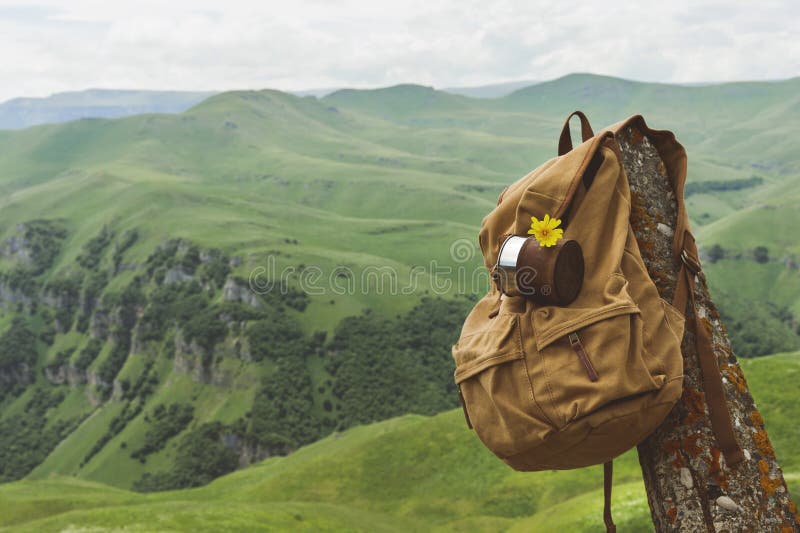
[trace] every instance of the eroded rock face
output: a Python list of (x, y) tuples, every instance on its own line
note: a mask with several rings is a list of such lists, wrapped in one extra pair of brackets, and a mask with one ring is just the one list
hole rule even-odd
[(263, 304), (258, 296), (248, 285), (233, 278), (228, 278), (223, 288), (223, 298), (227, 301), (239, 301), (257, 309), (263, 308)]
[[(0, 256), (12, 257), (24, 265), (29, 266), (32, 262), (32, 255), (30, 250), (28, 241), (22, 236), (13, 235), (6, 241), (0, 250)], [(25, 230), (25, 224), (17, 224), (16, 228), (19, 233), (24, 234)]]
[(263, 460), (273, 455), (266, 449), (259, 445), (254, 445), (247, 443), (245, 439), (238, 435), (233, 433), (225, 433), (222, 437), (223, 443), (227, 448), (235, 451), (239, 459), (239, 468), (243, 468), (252, 464)]
[(173, 359), (173, 372), (189, 375), (195, 382), (225, 387), (230, 386), (233, 380), (232, 372), (219, 368), (217, 362), (226, 355), (223, 346), (216, 347), (211, 354), (207, 354), (205, 349), (200, 346), (195, 342), (186, 342), (181, 331), (177, 329), (175, 337), (175, 351)]
[(53, 365), (44, 367), (43, 372), (47, 380), (54, 385), (60, 385), (67, 384), (74, 388), (87, 382), (87, 375), (86, 371), (69, 364), (63, 365)]
[(109, 334), (109, 327), (111, 323), (111, 317), (109, 311), (102, 309), (97, 309), (92, 315), (90, 321), (90, 328), (89, 326), (90, 335), (94, 338), (103, 339), (107, 339)]
[(195, 278), (192, 275), (186, 272), (179, 266), (171, 268), (167, 271), (164, 278), (163, 283), (167, 285), (181, 283), (191, 281)]

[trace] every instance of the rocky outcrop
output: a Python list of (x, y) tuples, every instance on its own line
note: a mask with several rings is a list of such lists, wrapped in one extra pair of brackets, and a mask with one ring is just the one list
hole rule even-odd
[(124, 393), (122, 385), (122, 381), (115, 379), (113, 382), (111, 399), (114, 401), (120, 401)]
[(227, 301), (238, 301), (246, 304), (258, 309), (262, 308), (263, 304), (257, 294), (244, 282), (231, 277), (227, 279), (223, 289), (223, 298)]
[[(30, 265), (32, 262), (32, 257), (28, 242), (23, 236), (11, 236), (0, 249), (0, 256), (9, 257), (13, 257), (24, 265)], [(25, 228), (25, 224), (17, 224), (16, 228), (18, 232), (24, 234)]]
[(180, 266), (177, 266), (172, 268), (167, 271), (164, 278), (163, 283), (167, 285), (187, 282), (193, 280), (194, 278), (192, 275), (184, 271)]
[(66, 383), (67, 379), (66, 365), (62, 365), (60, 366), (48, 366), (43, 369), (44, 374), (47, 380), (51, 383), (55, 385), (60, 385)]
[(254, 445), (248, 442), (240, 435), (230, 432), (222, 434), (222, 440), (225, 447), (233, 451), (237, 454), (239, 461), (239, 469), (263, 460), (273, 455), (266, 449), (259, 445)]
[(107, 390), (110, 384), (101, 379), (98, 373), (93, 371), (86, 372), (86, 382), (89, 386), (85, 386), (85, 395), (90, 404), (94, 407), (98, 406), (103, 403), (104, 399), (103, 395), (98, 393), (98, 389)]
[[(249, 340), (245, 337), (238, 337), (233, 340), (233, 347), (236, 357), (243, 360), (247, 362), (252, 362), (253, 360), (252, 355), (250, 349), (250, 345)], [(242, 330), (245, 328), (242, 326)]]
[[(233, 381), (233, 372), (221, 369), (216, 362), (228, 355), (222, 346), (217, 347), (212, 354), (207, 354), (205, 350), (195, 342), (186, 342), (180, 329), (175, 333), (175, 351), (173, 359), (173, 372), (188, 375), (196, 382), (224, 387), (230, 386)], [(212, 364), (203, 364), (210, 359)]]
[(94, 338), (103, 339), (107, 339), (109, 334), (109, 328), (111, 324), (111, 315), (109, 311), (104, 309), (96, 309), (94, 313), (92, 314), (90, 322), (90, 335)]
[(87, 379), (87, 383), (93, 386), (99, 386), (104, 388), (108, 388), (110, 384), (106, 382), (101, 378), (97, 372), (93, 371), (86, 372)]
[(67, 384), (74, 388), (87, 382), (87, 375), (86, 371), (69, 364), (57, 365), (46, 366), (43, 371), (46, 378), (51, 384), (58, 385)]
[(223, 387), (229, 387), (232, 383), (233, 377), (230, 371), (220, 369), (218, 366), (213, 364), (207, 368), (203, 365), (202, 358), (197, 357), (189, 354), (176, 351), (173, 361), (173, 372), (188, 375), (195, 381), (199, 383), (208, 384)]

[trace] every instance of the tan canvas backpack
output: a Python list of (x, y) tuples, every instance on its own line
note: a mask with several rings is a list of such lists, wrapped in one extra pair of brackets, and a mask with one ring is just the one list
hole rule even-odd
[[(483, 219), (479, 240), (486, 267), (497, 275), (499, 251), (509, 236), (526, 237), (533, 218), (560, 218), (564, 241), (577, 241), (583, 254), (583, 278), (575, 299), (567, 305), (556, 305), (525, 295), (507, 296), (496, 285), (478, 302), (467, 317), (453, 353), (456, 365), (455, 375), (468, 423), (489, 449), (515, 470), (570, 469), (605, 463), (606, 497), (605, 521), (609, 531), (615, 530), (609, 510), (611, 460), (642, 441), (660, 425), (682, 393), (683, 363), (681, 351), (686, 303), (694, 304), (694, 276), (701, 270), (682, 198), (687, 166), (685, 151), (670, 132), (650, 130), (639, 115), (594, 134), (584, 114), (575, 111), (566, 121), (559, 144), (559, 155), (512, 184), (500, 196), (497, 207)], [(654, 143), (664, 162), (679, 206), (673, 251), (683, 264), (673, 303), (663, 300), (645, 268), (630, 222), (630, 189), (614, 134), (633, 124)], [(701, 327), (696, 339), (714, 431), (729, 464), (742, 460), (722, 395), (721, 380), (707, 333)], [(584, 143), (572, 149), (568, 121), (575, 114), (581, 119)], [(551, 250), (544, 248), (536, 253), (546, 257)]]

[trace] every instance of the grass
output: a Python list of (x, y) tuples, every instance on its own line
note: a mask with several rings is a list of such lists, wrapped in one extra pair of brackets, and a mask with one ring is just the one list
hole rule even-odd
[[(558, 472), (518, 473), (508, 468), (488, 452), (464, 424), (462, 412), (454, 410), (431, 417), (409, 415), (331, 435), (286, 457), (271, 458), (196, 489), (149, 494), (138, 494), (79, 479), (57, 476), (35, 481), (28, 480), (0, 485), (0, 526), (19, 531), (106, 531), (124, 527), (126, 531), (423, 531), (591, 531), (602, 527), (602, 472), (600, 467)], [(744, 371), (763, 415), (792, 492), (800, 491), (800, 445), (795, 422), (800, 415), (796, 384), (800, 366), (800, 352), (770, 356), (743, 363)], [(637, 459), (632, 450), (615, 461), (614, 518), (622, 531), (652, 531)]]
[[(296, 97), (275, 91), (239, 91), (216, 95), (180, 115), (141, 115), (115, 120), (88, 120), (0, 132), (0, 243), (17, 234), (16, 224), (39, 217), (62, 219), (70, 233), (46, 278), (68, 274), (84, 244), (106, 224), (118, 234), (137, 228), (140, 238), (125, 255), (124, 263), (142, 265), (155, 246), (177, 236), (243, 258), (235, 273), (245, 278), (274, 258), (276, 275), (294, 268), (290, 281), (299, 285), (299, 264), (318, 266), (324, 274), (305, 312), (296, 314), (307, 333), (332, 332), (341, 319), (369, 308), (388, 317), (404, 311), (443, 282), (454, 283), (459, 266), (468, 276), (481, 266), (476, 237), (482, 217), (493, 208), (501, 188), (554, 155), (562, 119), (576, 107), (587, 111), (596, 128), (642, 111), (652, 127), (673, 129), (688, 149), (690, 180), (746, 179), (758, 174), (765, 181), (752, 189), (693, 195), (687, 204), (702, 247), (719, 244), (736, 257), (705, 265), (712, 288), (747, 300), (772, 301), (800, 315), (800, 281), (791, 262), (800, 252), (797, 234), (800, 166), (792, 139), (800, 124), (800, 79), (771, 83), (739, 83), (705, 87), (684, 87), (640, 83), (588, 75), (573, 75), (494, 99), (471, 99), (410, 85), (374, 91), (340, 91), (322, 99)], [(36, 480), (63, 473), (128, 488), (144, 472), (158, 470), (171, 462), (175, 450), (169, 446), (142, 464), (129, 458), (148, 427), (140, 414), (83, 468), (79, 463), (121, 408), (117, 402), (93, 407), (83, 388), (76, 388), (49, 415), (49, 424), (70, 416), (90, 415), (30, 476)], [(144, 412), (163, 402), (193, 403), (201, 421), (235, 419), (250, 409), (258, 382), (270, 367), (226, 358), (220, 371), (229, 377), (224, 385), (204, 384), (174, 370), (174, 361), (158, 356), (156, 367), (160, 381)], [(458, 529), (454, 514), (424, 497), (403, 495), (406, 512), (370, 505), (379, 516), (430, 516), (425, 522)], [(426, 267), (410, 294), (382, 294), (362, 282), (361, 274), (370, 266), (388, 266), (396, 270), (398, 287), (404, 288), (416, 267)], [(73, 331), (57, 335), (54, 346), (40, 356), (39, 369), (61, 349), (84, 346), (86, 337)], [(331, 291), (329, 277), (339, 265), (357, 273), (352, 295)], [(321, 360), (309, 358), (317, 407), (330, 395), (316, 390), (328, 377)], [(463, 264), (451, 258), (450, 245), (460, 238), (475, 243), (475, 256)], [(463, 528), (483, 527), (515, 520), (504, 515), (477, 513)], [(133, 380), (144, 366), (144, 354), (133, 354), (119, 375)], [(111, 279), (106, 291), (119, 291), (133, 279), (136, 271), (125, 271)], [(30, 393), (0, 407), (0, 417), (20, 412)], [(763, 266), (747, 256), (758, 245), (768, 246), (771, 261)], [(539, 485), (519, 501), (534, 495), (548, 505), (558, 504)], [(349, 498), (374, 500), (371, 489), (357, 495), (349, 485), (341, 489)], [(351, 500), (330, 500), (331, 520)], [(479, 293), (483, 287), (451, 287), (442, 293)], [(594, 486), (595, 475), (580, 482), (575, 498)], [(315, 478), (319, 489), (339, 490), (328, 478)], [(8, 326), (14, 309), (0, 310), (0, 325)], [(108, 354), (109, 344), (90, 368), (96, 369)], [(433, 275), (432, 261), (451, 272)], [(503, 484), (476, 488), (492, 494)], [(325, 469), (317, 468), (335, 479), (340, 472)], [(0, 258), (2, 270), (10, 266), (9, 258)], [(451, 480), (469, 487), (470, 479)], [(375, 480), (362, 482), (374, 490)], [(269, 489), (273, 499), (282, 491)]]

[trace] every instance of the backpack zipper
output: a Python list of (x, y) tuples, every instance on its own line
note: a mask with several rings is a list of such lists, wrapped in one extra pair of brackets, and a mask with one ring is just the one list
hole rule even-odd
[(569, 335), (569, 341), (578, 358), (584, 367), (589, 378), (593, 382), (597, 381), (599, 377), (589, 358), (587, 353), (576, 331)]

